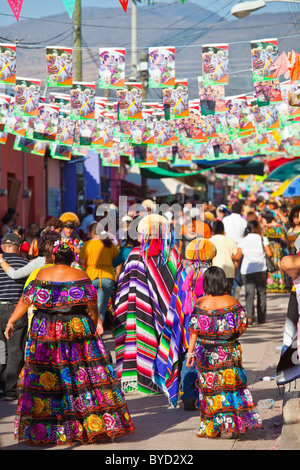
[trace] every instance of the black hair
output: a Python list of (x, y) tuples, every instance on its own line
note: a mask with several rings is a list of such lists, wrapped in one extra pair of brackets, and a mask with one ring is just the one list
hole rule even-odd
[(55, 259), (55, 264), (61, 264), (70, 266), (74, 260), (74, 253), (70, 247), (65, 244), (60, 246), (59, 246), (57, 251), (54, 253)]
[(244, 236), (247, 236), (248, 234), (253, 233), (253, 230), (258, 228), (259, 226), (259, 224), (257, 220), (252, 220), (248, 222), (244, 233)]
[(299, 216), (300, 212), (300, 205), (297, 205), (293, 207), (290, 213), (288, 219), (289, 217), (289, 222), (292, 228), (296, 227), (295, 226), (294, 221), (293, 223), (294, 216), (298, 214)]
[(47, 260), (52, 262), (52, 256), (53, 252), (54, 242), (61, 239), (61, 235), (57, 232), (55, 230), (47, 229), (42, 234), (38, 241), (39, 255), (44, 255)]
[(234, 213), (241, 214), (242, 210), (242, 204), (238, 202), (237, 202), (233, 204), (231, 209), (232, 213)]
[(229, 284), (224, 271), (222, 268), (215, 266), (211, 266), (204, 272), (203, 279), (203, 288), (206, 295), (221, 296), (227, 294), (230, 290)]
[(267, 221), (265, 222), (270, 223), (275, 219), (272, 213), (270, 212), (266, 212), (262, 214), (262, 217)]
[(217, 220), (215, 221), (214, 222), (212, 228), (214, 234), (223, 234), (224, 232), (224, 225), (222, 221), (221, 220)]

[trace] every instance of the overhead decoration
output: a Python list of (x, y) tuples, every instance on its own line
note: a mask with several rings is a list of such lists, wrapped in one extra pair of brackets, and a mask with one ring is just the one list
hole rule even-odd
[(47, 73), (47, 86), (52, 87), (68, 87), (72, 86), (73, 76), (73, 69), (72, 50), (71, 48), (51, 47), (46, 47)]
[(16, 45), (12, 44), (0, 44), (0, 83), (9, 84), (14, 84), (16, 80)]
[(99, 88), (109, 89), (113, 89), (124, 88), (125, 82), (125, 63), (126, 53), (125, 49), (101, 48), (99, 50)]
[(149, 88), (166, 88), (175, 86), (175, 47), (151, 47), (148, 54)]
[(159, 97), (154, 101), (143, 100), (143, 83), (126, 81), (125, 71), (126, 51), (122, 48), (99, 48), (99, 66), (98, 89), (116, 89), (116, 98), (96, 96), (96, 82), (73, 82), (72, 49), (61, 47), (46, 47), (47, 78), (45, 91), (41, 94), (41, 80), (29, 78), (16, 77), (16, 46), (11, 44), (0, 44), (0, 83), (4, 83), (10, 94), (0, 93), (0, 144), (5, 145), (9, 134), (15, 136), (14, 149), (43, 156), (48, 148), (52, 158), (68, 160), (77, 155), (86, 156), (88, 150), (101, 157), (103, 166), (120, 167), (121, 156), (127, 156), (130, 163), (144, 167), (154, 167), (163, 162), (167, 162), (173, 166), (190, 168), (206, 162), (243, 161), (259, 158), (268, 161), (274, 157), (293, 158), (300, 153), (300, 102), (297, 98), (298, 91), (300, 97), (300, 55), (294, 51), (278, 53), (278, 39), (265, 39), (250, 42), (249, 57), (252, 61), (253, 89), (251, 93), (234, 96), (226, 96), (226, 86), (229, 81), (229, 44), (211, 44), (202, 46), (202, 74), (198, 76), (198, 92), (196, 97), (190, 97), (188, 79), (175, 78), (175, 47), (161, 47), (149, 48), (149, 71), (148, 85), (153, 88), (160, 88)]
[(17, 21), (19, 20), (20, 14), (22, 8), (23, 0), (7, 0), (12, 10)]
[(278, 43), (277, 39), (265, 39), (257, 41), (251, 41), (251, 54), (253, 70), (253, 81), (256, 82), (268, 80), (272, 80), (274, 77), (272, 71), (272, 65), (278, 57)]
[(76, 2), (76, 0), (62, 0), (65, 7), (70, 18), (72, 18)]
[(127, 11), (128, 4), (129, 0), (119, 0), (125, 12)]
[(202, 45), (202, 63), (203, 85), (206, 86), (221, 84), (225, 85), (228, 84), (228, 44), (214, 44), (210, 45)]

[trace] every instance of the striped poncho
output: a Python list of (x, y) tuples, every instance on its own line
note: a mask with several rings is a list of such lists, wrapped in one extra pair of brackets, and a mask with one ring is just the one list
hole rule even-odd
[(165, 253), (148, 251), (146, 259), (138, 246), (132, 250), (120, 276), (116, 293), (114, 323), (116, 360), (116, 370), (124, 392), (137, 391), (148, 394), (160, 392), (160, 388), (152, 381), (153, 366), (159, 344), (161, 334), (165, 324), (165, 320), (178, 271), (181, 265), (181, 260), (176, 250), (172, 248), (169, 252), (167, 258), (163, 258)]

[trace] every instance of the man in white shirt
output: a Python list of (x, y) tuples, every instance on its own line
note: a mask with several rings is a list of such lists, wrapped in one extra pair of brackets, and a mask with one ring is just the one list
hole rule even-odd
[(226, 275), (228, 282), (231, 287), (230, 294), (232, 289), (234, 280), (236, 275), (236, 271), (240, 260), (242, 256), (242, 252), (240, 248), (238, 248), (237, 243), (233, 239), (226, 236), (225, 235), (223, 222), (220, 220), (216, 220), (213, 224), (212, 230), (214, 234), (210, 239), (211, 243), (212, 241), (216, 247), (217, 251), (216, 255), (212, 261), (212, 266), (217, 266), (223, 269)]
[[(232, 213), (228, 216), (224, 217), (223, 222), (226, 236), (231, 238), (238, 244), (242, 241), (247, 224), (247, 222), (242, 216), (243, 207), (241, 203), (237, 202), (232, 205)], [(239, 264), (236, 275), (233, 285), (232, 295), (238, 299), (239, 297), (239, 292), (242, 285), (242, 281), (240, 271), (240, 264)]]
[(232, 206), (232, 213), (224, 218), (223, 220), (225, 231), (225, 235), (233, 239), (237, 244), (244, 238), (244, 234), (247, 224), (246, 220), (241, 216), (243, 208), (242, 204), (238, 203), (234, 203)]

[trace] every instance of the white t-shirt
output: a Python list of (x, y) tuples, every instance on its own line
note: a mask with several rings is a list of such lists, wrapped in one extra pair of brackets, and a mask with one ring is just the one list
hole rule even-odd
[(231, 215), (224, 217), (223, 221), (225, 233), (226, 236), (231, 238), (238, 243), (244, 238), (244, 234), (247, 224), (246, 220), (239, 214), (233, 213)]
[(213, 258), (212, 263), (213, 266), (217, 266), (223, 269), (225, 273), (227, 278), (235, 278), (235, 268), (234, 263), (232, 259), (232, 255), (236, 255), (238, 247), (236, 242), (232, 239), (223, 235), (219, 234), (211, 237), (210, 240), (216, 247), (217, 251), (217, 255)]
[(241, 274), (247, 274), (266, 271), (267, 269), (265, 258), (265, 253), (262, 246), (262, 240), (265, 247), (269, 245), (269, 241), (266, 237), (262, 237), (258, 234), (254, 233), (250, 233), (237, 245), (242, 249), (243, 257), (241, 267)]

